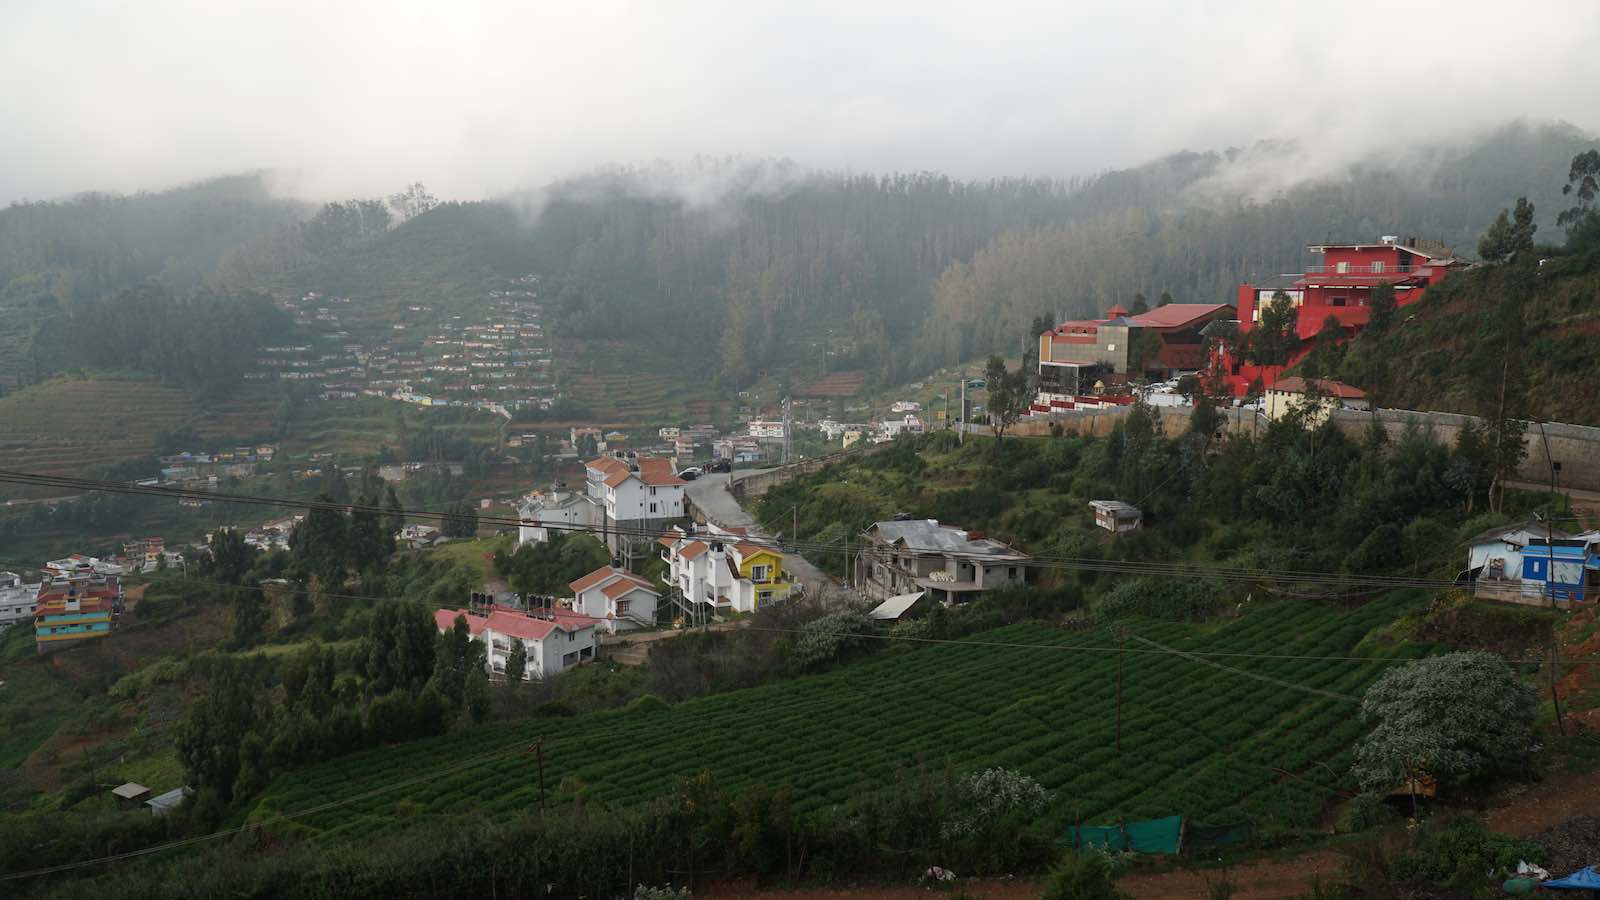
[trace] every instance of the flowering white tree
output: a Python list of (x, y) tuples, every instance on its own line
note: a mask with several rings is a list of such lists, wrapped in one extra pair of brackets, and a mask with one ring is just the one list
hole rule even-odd
[(1475, 651), (1449, 654), (1404, 664), (1385, 674), (1368, 689), (1361, 703), (1362, 719), (1377, 723), (1373, 731), (1358, 744), (1353, 772), (1367, 791), (1386, 791), (1414, 777), (1429, 776), (1441, 785), (1458, 784), (1520, 764), (1530, 746), (1538, 699), (1534, 689), (1521, 681), (1500, 656)]

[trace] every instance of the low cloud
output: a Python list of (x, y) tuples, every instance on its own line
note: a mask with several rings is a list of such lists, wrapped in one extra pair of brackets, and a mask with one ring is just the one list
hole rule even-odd
[[(153, 2), (115, 6), (81, 0), (22, 0), (0, 6), (0, 153), (0, 200), (55, 197), (89, 189), (151, 189), (228, 172), (274, 169), (284, 190), (313, 199), (382, 195), (418, 179), (451, 200), (517, 193), (572, 174), (656, 159), (790, 159), (808, 167), (872, 172), (938, 170), (960, 177), (1084, 174), (1141, 162), (1178, 149), (1253, 147), (1263, 138), (1293, 143), (1252, 189), (1280, 190), (1299, 178), (1325, 176), (1356, 160), (1465, 136), (1516, 117), (1563, 120), (1600, 131), (1592, 89), (1600, 78), (1600, 4), (1531, 0), (1515, 10), (1455, 2), (1304, 4), (826, 2), (788, 7), (743, 3), (426, 4), (418, 2)], [(678, 192), (690, 203), (714, 208), (728, 174), (644, 163), (641, 186)], [(781, 181), (801, 169), (772, 168)]]

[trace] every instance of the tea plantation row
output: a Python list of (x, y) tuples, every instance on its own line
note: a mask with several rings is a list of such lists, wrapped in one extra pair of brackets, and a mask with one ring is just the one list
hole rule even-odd
[[(494, 725), (363, 753), (289, 774), (273, 785), (254, 814), (293, 813), (341, 800), (341, 805), (298, 818), (305, 827), (328, 836), (364, 836), (403, 824), (400, 808), (418, 815), (476, 808), (511, 815), (538, 805), (539, 779), (535, 756), (521, 751), (542, 737), (548, 803), (570, 803), (579, 789), (589, 801), (625, 804), (669, 792), (678, 777), (708, 771), (726, 789), (760, 783), (793, 788), (800, 813), (814, 813), (847, 801), (856, 793), (891, 783), (897, 772), (921, 762), (967, 770), (1002, 765), (1036, 776), (1056, 796), (1049, 817), (1054, 824), (1181, 814), (1212, 820), (1248, 817), (1263, 826), (1308, 824), (1347, 779), (1350, 745), (1362, 732), (1353, 702), (1280, 686), (1269, 679), (1355, 697), (1389, 665), (1381, 661), (1212, 657), (1221, 667), (1168, 653), (1115, 652), (1119, 634), (1109, 626), (1081, 633), (1025, 623), (971, 639), (1038, 647), (906, 645), (827, 673), (665, 706)], [(1139, 621), (1130, 630), (1167, 647), (1195, 652), (1396, 658), (1426, 652), (1415, 644), (1380, 648), (1362, 640), (1416, 601), (1403, 591), (1357, 609), (1341, 610), (1302, 603), (1258, 604), (1242, 617), (1210, 627)], [(1121, 753), (1114, 749), (1118, 658), (1123, 666)], [(384, 786), (452, 769), (439, 777), (379, 793)], [(1134, 638), (1129, 651), (1150, 648)]]

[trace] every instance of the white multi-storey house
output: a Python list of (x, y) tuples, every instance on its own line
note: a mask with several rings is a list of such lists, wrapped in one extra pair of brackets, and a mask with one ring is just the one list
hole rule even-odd
[(527, 662), (525, 677), (531, 679), (547, 678), (595, 659), (599, 621), (570, 610), (559, 608), (529, 612), (510, 607), (492, 605), (476, 613), (465, 610), (438, 609), (435, 614), (436, 627), (442, 633), (452, 630), (458, 617), (465, 617), (471, 636), (486, 644), (486, 666), (491, 675), (503, 675), (515, 642), (523, 643)]
[(0, 572), (0, 632), (17, 623), (33, 624), (41, 583), (25, 583), (20, 576), (11, 572)]
[(574, 595), (573, 610), (598, 620), (601, 628), (610, 633), (655, 625), (658, 593), (647, 579), (616, 566), (606, 566), (568, 584)]
[(662, 581), (676, 589), (688, 604), (703, 604), (709, 612), (751, 612), (787, 598), (794, 582), (784, 570), (784, 555), (774, 548), (751, 542), (743, 529), (728, 529), (712, 525), (700, 529), (676, 527), (660, 538), (663, 559), (669, 565)]
[(551, 531), (561, 531), (592, 525), (596, 506), (584, 495), (565, 490), (555, 489), (544, 494), (526, 499), (519, 509), (520, 524), (518, 534), (518, 545), (535, 542), (544, 543), (549, 541)]
[(632, 556), (639, 545), (647, 546), (668, 522), (685, 517), (685, 481), (677, 476), (672, 459), (633, 454), (602, 456), (585, 464), (587, 477), (586, 497), (597, 508), (593, 524), (599, 526), (605, 541), (613, 553)]

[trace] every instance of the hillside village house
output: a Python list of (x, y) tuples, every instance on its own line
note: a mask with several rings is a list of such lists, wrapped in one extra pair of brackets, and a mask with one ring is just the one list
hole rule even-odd
[(45, 653), (85, 641), (109, 636), (123, 605), (123, 590), (116, 575), (81, 574), (53, 577), (42, 584), (35, 603), (34, 622), (37, 653)]
[[(1322, 264), (1308, 267), (1306, 272), (1241, 284), (1237, 291), (1238, 331), (1242, 337), (1258, 325), (1263, 307), (1272, 303), (1288, 303), (1296, 309), (1295, 332), (1299, 342), (1287, 360), (1290, 366), (1305, 358), (1329, 315), (1339, 321), (1347, 338), (1366, 326), (1369, 320), (1371, 289), (1384, 283), (1393, 287), (1398, 308), (1418, 301), (1425, 290), (1468, 262), (1445, 246), (1416, 239), (1385, 235), (1377, 243), (1313, 244), (1307, 250), (1324, 258)], [(1225, 349), (1219, 358), (1225, 373), (1225, 380), (1235, 395), (1244, 395), (1258, 378), (1264, 387), (1271, 387), (1285, 367), (1248, 364)]]
[(584, 495), (556, 487), (548, 492), (526, 498), (519, 509), (518, 545), (549, 542), (551, 531), (559, 532), (576, 527), (585, 527), (594, 524), (593, 518), (596, 508)]
[(78, 554), (73, 554), (67, 557), (47, 562), (43, 567), (47, 575), (53, 578), (84, 575), (118, 575), (125, 574), (125, 567), (112, 561)]
[(655, 625), (659, 594), (648, 580), (619, 566), (612, 565), (598, 569), (569, 584), (569, 588), (573, 591), (573, 611), (597, 620), (601, 629), (610, 634)]
[(1314, 427), (1323, 423), (1335, 409), (1366, 410), (1370, 408), (1364, 391), (1345, 383), (1324, 379), (1307, 380), (1298, 376), (1279, 378), (1264, 392), (1262, 412), (1268, 419), (1276, 420), (1296, 411), (1302, 412), (1308, 425)]
[(881, 600), (926, 589), (933, 601), (947, 604), (967, 602), (986, 591), (1033, 582), (1036, 567), (1031, 557), (987, 536), (929, 520), (895, 520), (879, 522), (863, 533), (865, 546), (856, 564), (854, 583), (870, 599)]
[(17, 623), (33, 623), (39, 591), (42, 585), (38, 582), (31, 583), (25, 582), (17, 573), (0, 571), (0, 632)]
[(1600, 530), (1573, 535), (1534, 520), (1490, 529), (1468, 540), (1468, 565), (1461, 578), (1473, 582), (1476, 596), (1535, 605), (1564, 605), (1592, 600), (1600, 594)]
[(524, 646), (527, 663), (525, 677), (532, 679), (548, 678), (594, 659), (597, 645), (597, 620), (561, 608), (532, 612), (492, 604), (476, 613), (466, 610), (438, 609), (435, 614), (436, 626), (441, 634), (453, 629), (457, 618), (464, 617), (472, 637), (483, 641), (486, 648), (486, 666), (491, 675), (503, 676), (515, 642)]
[(612, 552), (631, 555), (634, 545), (646, 545), (672, 520), (683, 518), (685, 514), (684, 496), (687, 483), (676, 475), (674, 464), (670, 459), (631, 453), (624, 455), (619, 451), (617, 455), (605, 455), (586, 463), (587, 496), (604, 517), (595, 516), (593, 522), (601, 526), (605, 541)]
[(784, 555), (775, 549), (750, 541), (745, 530), (711, 525), (704, 527), (674, 527), (659, 539), (668, 569), (662, 576), (664, 582), (675, 588), (686, 603), (704, 605), (709, 612), (752, 612), (788, 598), (794, 581), (784, 568)]
[(1119, 500), (1095, 500), (1088, 503), (1094, 515), (1095, 526), (1114, 533), (1123, 533), (1138, 530), (1142, 523), (1142, 512), (1137, 506)]
[[(1068, 320), (1039, 335), (1038, 391), (1030, 410), (1035, 413), (1104, 405), (1099, 396), (1143, 375), (1169, 379), (1179, 372), (1199, 370), (1206, 365), (1204, 329), (1214, 321), (1233, 319), (1234, 309), (1230, 304), (1171, 304), (1134, 316), (1118, 304), (1109, 308), (1102, 319)], [(1134, 359), (1131, 352), (1134, 345), (1146, 333), (1155, 335), (1157, 342), (1149, 359)]]

